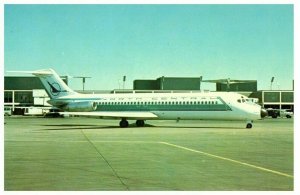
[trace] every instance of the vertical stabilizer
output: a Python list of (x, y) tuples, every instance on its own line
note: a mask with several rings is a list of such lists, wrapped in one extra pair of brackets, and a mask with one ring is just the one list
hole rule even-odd
[(31, 72), (31, 73), (39, 78), (44, 86), (47, 93), (51, 99), (53, 99), (64, 96), (78, 94), (75, 92), (67, 86), (64, 82), (53, 69), (45, 69), (43, 70), (39, 70)]

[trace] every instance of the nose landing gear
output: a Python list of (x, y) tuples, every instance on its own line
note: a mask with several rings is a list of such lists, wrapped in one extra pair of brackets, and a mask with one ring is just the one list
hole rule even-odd
[(246, 129), (247, 127), (247, 129), (251, 129), (252, 127), (252, 125), (253, 121), (247, 121)]

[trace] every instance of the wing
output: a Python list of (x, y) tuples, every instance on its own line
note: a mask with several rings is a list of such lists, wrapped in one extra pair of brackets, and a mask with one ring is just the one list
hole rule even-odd
[(134, 119), (153, 119), (158, 118), (158, 116), (150, 112), (113, 112), (105, 111), (101, 111), (99, 112), (59, 112), (60, 114), (67, 115), (86, 116), (90, 116), (104, 118), (116, 118), (121, 119), (119, 118)]

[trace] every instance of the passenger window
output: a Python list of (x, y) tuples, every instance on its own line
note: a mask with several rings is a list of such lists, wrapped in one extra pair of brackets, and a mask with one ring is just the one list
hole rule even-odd
[(240, 103), (241, 103), (241, 99), (238, 99), (237, 102)]

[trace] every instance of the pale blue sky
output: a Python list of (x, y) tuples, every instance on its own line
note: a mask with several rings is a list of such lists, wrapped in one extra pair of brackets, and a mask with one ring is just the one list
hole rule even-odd
[[(198, 77), (202, 75), (204, 79), (230, 78), (235, 79), (253, 79), (258, 80), (258, 89), (269, 89), (271, 77), (275, 76), (273, 89), (292, 89), (293, 71), (293, 49), (294, 45), (293, 34), (293, 5), (5, 5), (5, 32), (4, 36), (5, 42), (5, 70), (33, 70), (47, 68), (54, 68), (60, 75), (91, 76), (86, 83), (86, 89), (114, 89), (119, 87), (118, 81), (122, 79), (123, 74), (127, 76), (126, 88), (132, 88), (132, 80), (137, 79), (155, 79), (161, 76)], [(81, 81), (77, 79), (70, 79), (71, 88), (81, 89)], [(204, 88), (212, 88), (213, 86), (204, 84)]]

